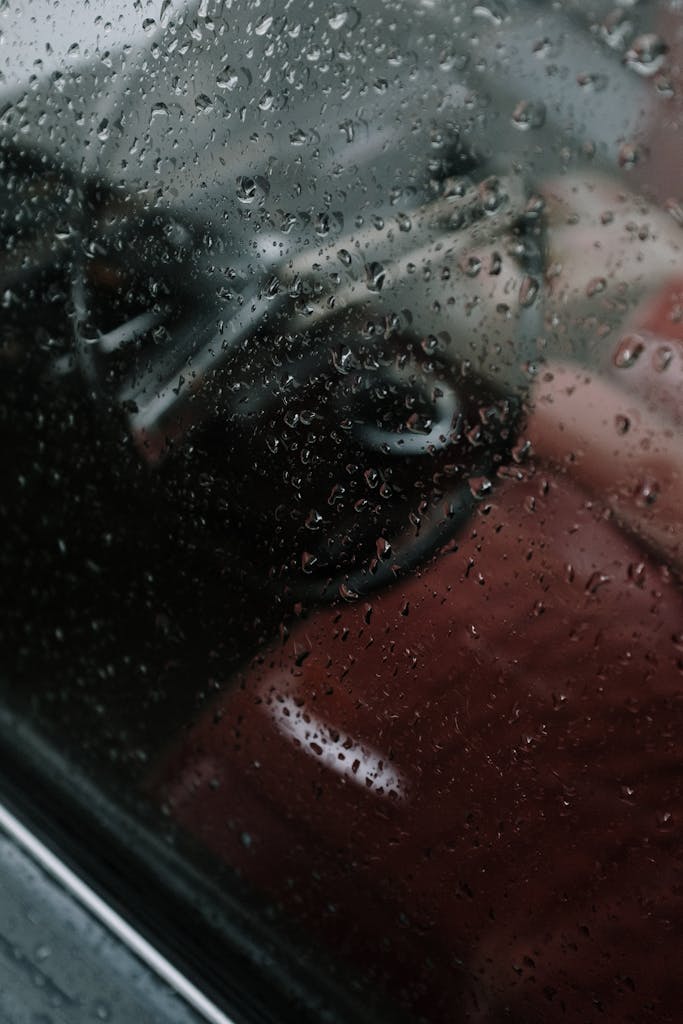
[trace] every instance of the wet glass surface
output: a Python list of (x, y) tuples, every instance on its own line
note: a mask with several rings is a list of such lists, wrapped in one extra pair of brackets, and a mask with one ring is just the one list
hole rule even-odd
[(7, 779), (31, 778), (31, 801), (49, 803), (95, 878), (110, 837), (121, 851), (121, 884), (136, 891), (152, 933), (166, 898), (193, 922), (178, 950), (243, 1019), (257, 1019), (245, 993), (278, 978), (276, 1005), (320, 1019), (449, 1021), (676, 1021), (680, 1003), (681, 696), (683, 679), (681, 389), (683, 322), (680, 59), (683, 19), (673, 4), (415, 3), (352, 5), (174, 4), (2, 7), (0, 142), (3, 604), (0, 740)]

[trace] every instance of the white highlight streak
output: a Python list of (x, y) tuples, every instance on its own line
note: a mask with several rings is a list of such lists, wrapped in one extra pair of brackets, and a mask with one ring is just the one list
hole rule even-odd
[(186, 977), (165, 958), (161, 953), (100, 897), (12, 814), (4, 805), (0, 803), (0, 828), (31, 856), (34, 861), (58, 882), (84, 907), (131, 950), (153, 971), (210, 1024), (234, 1024), (233, 1020), (212, 1002)]
[(340, 735), (320, 719), (303, 708), (298, 706), (292, 697), (272, 702), (270, 712), (275, 725), (281, 733), (299, 744), (303, 752), (317, 760), (335, 773), (346, 778), (365, 789), (365, 787), (383, 796), (393, 792), (400, 798), (404, 800), (408, 789), (405, 777), (400, 770), (389, 765), (386, 758), (377, 750)]

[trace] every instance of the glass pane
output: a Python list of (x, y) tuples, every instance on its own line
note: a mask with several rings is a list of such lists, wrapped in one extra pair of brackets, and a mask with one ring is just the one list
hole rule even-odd
[(74, 5), (7, 2), (2, 8), (0, 155), (3, 603), (0, 735), (6, 794), (240, 1019), (479, 1021), (675, 1020), (679, 1004), (681, 682), (683, 677), (681, 391), (682, 358), (680, 13), (669, 3), (402, 2), (361, 6), (227, 2)]

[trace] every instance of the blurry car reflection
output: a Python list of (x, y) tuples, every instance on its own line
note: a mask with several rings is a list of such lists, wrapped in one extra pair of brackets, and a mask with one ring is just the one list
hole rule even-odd
[[(22, 621), (21, 657), (78, 682), (34, 699), (66, 746), (83, 744), (72, 703), (80, 693), (95, 750), (125, 802), (132, 786), (120, 765), (135, 760), (134, 788), (197, 849), (232, 871), (415, 1019), (427, 1021), (676, 1021), (680, 1003), (680, 893), (683, 466), (680, 439), (683, 300), (679, 200), (669, 192), (677, 154), (679, 16), (669, 10), (520, 4), (412, 4), (332, 9), (318, 22), (304, 3), (276, 12), (202, 3), (144, 20), (144, 36), (116, 50), (33, 72), (28, 89), (10, 75), (2, 121), (3, 371), (9, 382), (6, 527), (31, 582), (31, 599), (9, 614)], [(60, 657), (62, 605), (109, 642), (95, 649), (96, 688), (76, 655)], [(142, 649), (141, 693), (117, 702), (119, 648), (127, 673)], [(35, 495), (43, 471), (53, 490), (45, 508)], [(90, 591), (103, 578), (105, 615)], [(230, 38), (251, 42), (229, 59)]]

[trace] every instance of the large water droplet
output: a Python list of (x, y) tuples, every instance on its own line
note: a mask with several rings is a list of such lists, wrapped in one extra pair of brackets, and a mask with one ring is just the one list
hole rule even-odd
[(643, 158), (645, 151), (640, 143), (633, 141), (625, 141), (620, 147), (618, 155), (618, 163), (624, 170), (629, 170), (633, 167)]
[(490, 494), (492, 487), (491, 481), (486, 476), (477, 476), (479, 477), (474, 477), (469, 480), (469, 488), (472, 496), (479, 500), (480, 500)]
[(386, 275), (386, 271), (382, 264), (378, 262), (373, 262), (365, 265), (366, 279), (366, 283), (368, 290), (378, 292), (382, 290)]
[(540, 287), (538, 280), (530, 275), (525, 275), (521, 283), (519, 291), (519, 303), (523, 308), (527, 308), (533, 305), (539, 293)]
[(253, 178), (246, 176), (241, 176), (237, 182), (237, 197), (240, 202), (244, 204), (251, 204), (257, 196), (257, 184)]
[(498, 178), (493, 175), (480, 183), (478, 190), (480, 199), (484, 210), (489, 214), (494, 214), (503, 204), (506, 200), (507, 196)]
[(607, 284), (606, 279), (602, 277), (596, 277), (590, 280), (586, 288), (586, 294), (588, 297), (592, 297), (605, 291)]
[(239, 83), (239, 77), (236, 71), (228, 65), (226, 65), (216, 78), (216, 83), (219, 88), (233, 91)]
[(261, 36), (266, 34), (273, 24), (275, 18), (271, 15), (263, 15), (256, 24), (254, 28), (255, 34)]
[(496, 26), (500, 26), (504, 20), (508, 15), (507, 5), (501, 0), (487, 0), (487, 3), (477, 3), (473, 6), (472, 11), (473, 16), (487, 21)]
[(533, 101), (523, 100), (518, 103), (513, 112), (512, 117), (512, 121), (516, 128), (522, 131), (539, 128), (544, 125), (546, 117), (546, 109), (544, 104), (539, 101)]
[(360, 12), (353, 7), (337, 4), (333, 4), (328, 13), (328, 24), (333, 30), (338, 31), (344, 28), (348, 31), (356, 27), (360, 19)]
[(644, 349), (644, 342), (642, 337), (637, 334), (631, 334), (624, 337), (619, 343), (613, 355), (613, 362), (616, 367), (622, 369), (629, 368), (634, 365)]
[(660, 37), (651, 33), (640, 35), (635, 39), (624, 57), (625, 63), (640, 75), (647, 77), (653, 76), (661, 67), (667, 50), (666, 46)]
[(482, 262), (481, 258), (475, 255), (469, 255), (461, 262), (461, 268), (466, 275), (471, 278), (478, 276), (482, 267)]

